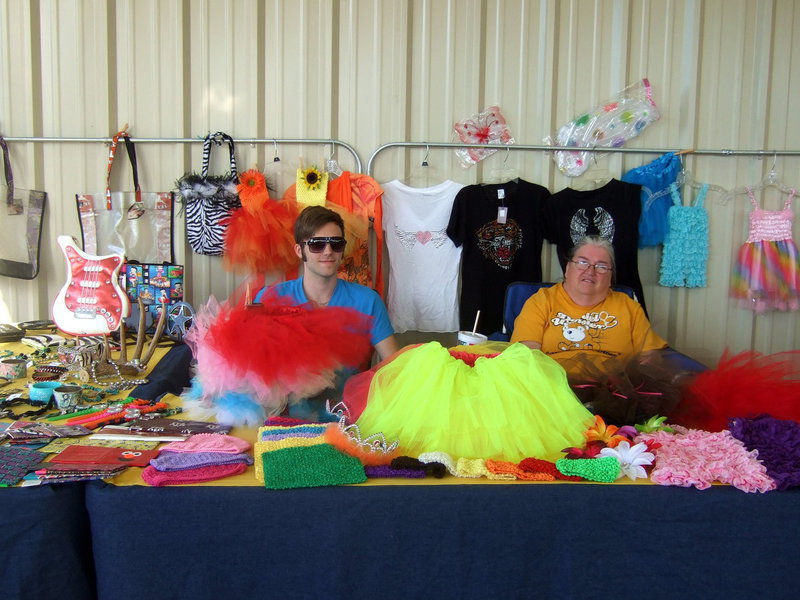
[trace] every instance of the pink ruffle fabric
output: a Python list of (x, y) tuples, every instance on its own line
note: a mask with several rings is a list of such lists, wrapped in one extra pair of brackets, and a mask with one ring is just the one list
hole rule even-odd
[(758, 451), (748, 451), (742, 443), (731, 435), (730, 431), (710, 432), (688, 429), (676, 425), (674, 434), (663, 431), (638, 435), (635, 442), (644, 442), (651, 440), (662, 445), (653, 451), (656, 455), (656, 463), (650, 475), (652, 481), (659, 484), (706, 489), (715, 481), (729, 484), (745, 492), (766, 492), (775, 489), (776, 483), (767, 475), (765, 466), (757, 459)]

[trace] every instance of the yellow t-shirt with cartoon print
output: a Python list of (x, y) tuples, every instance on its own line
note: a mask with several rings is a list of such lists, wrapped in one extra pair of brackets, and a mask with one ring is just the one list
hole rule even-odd
[(541, 289), (527, 300), (515, 322), (510, 342), (525, 341), (540, 342), (544, 353), (559, 361), (569, 358), (579, 352), (608, 357), (633, 354), (666, 347), (667, 343), (653, 331), (641, 305), (625, 294), (611, 290), (603, 301), (593, 306), (586, 307), (575, 304), (565, 290), (562, 282), (551, 287)]

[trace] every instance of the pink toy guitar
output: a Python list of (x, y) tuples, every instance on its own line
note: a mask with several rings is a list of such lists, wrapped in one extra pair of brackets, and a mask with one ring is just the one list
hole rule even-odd
[(119, 284), (119, 273), (124, 263), (124, 257), (120, 255), (94, 256), (86, 254), (78, 248), (76, 241), (70, 236), (58, 236), (57, 241), (65, 256), (67, 263), (67, 281), (58, 294), (53, 305), (53, 319), (61, 330), (73, 335), (90, 335), (107, 334), (117, 329), (123, 319), (130, 315), (130, 303), (126, 294)]

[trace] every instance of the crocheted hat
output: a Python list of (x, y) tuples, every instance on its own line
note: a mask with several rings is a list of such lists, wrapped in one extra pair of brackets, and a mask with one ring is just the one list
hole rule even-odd
[(216, 465), (242, 463), (248, 465), (253, 465), (253, 458), (248, 454), (243, 453), (239, 454), (235, 454), (220, 452), (176, 452), (162, 451), (158, 457), (150, 460), (150, 465), (160, 471), (176, 471)]
[(357, 459), (344, 454), (327, 444), (320, 444), (315, 446), (287, 448), (264, 453), (262, 458), (265, 487), (269, 489), (289, 489), (305, 487), (318, 487), (362, 483), (367, 480), (363, 467)]
[(142, 472), (142, 479), (151, 486), (161, 486), (200, 483), (221, 479), (230, 476), (245, 472), (247, 465), (243, 463), (233, 463), (235, 464), (216, 465), (178, 471), (160, 471), (151, 466), (146, 467)]
[(225, 434), (200, 433), (193, 435), (184, 441), (176, 442), (172, 442), (162, 448), (162, 451), (179, 452), (218, 452), (235, 454), (245, 452), (250, 449), (251, 444), (245, 440)]

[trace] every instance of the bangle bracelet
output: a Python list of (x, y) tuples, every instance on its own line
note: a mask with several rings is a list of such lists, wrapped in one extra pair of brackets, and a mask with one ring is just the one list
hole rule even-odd
[(45, 372), (54, 373), (59, 375), (67, 371), (65, 367), (58, 365), (37, 365), (36, 370)]
[(46, 372), (42, 372), (39, 370), (35, 370), (31, 376), (32, 379), (37, 382), (48, 381), (53, 381), (59, 379), (60, 375), (55, 373)]
[(61, 366), (53, 365), (37, 365), (31, 377), (35, 381), (50, 381), (58, 379), (63, 374), (66, 372), (66, 368)]

